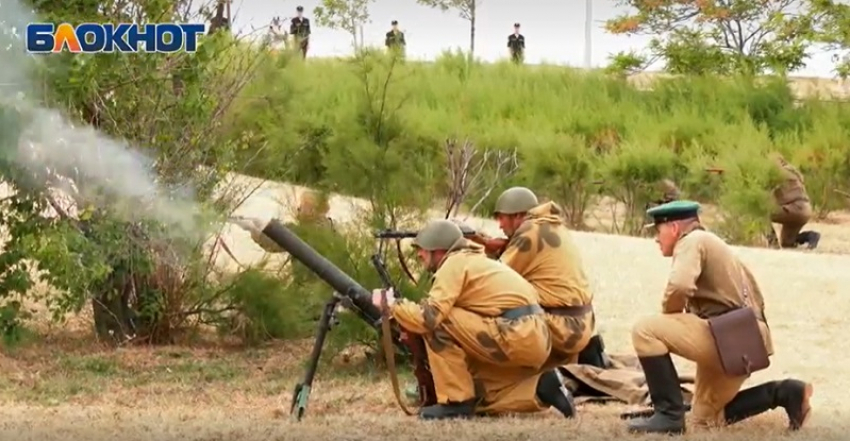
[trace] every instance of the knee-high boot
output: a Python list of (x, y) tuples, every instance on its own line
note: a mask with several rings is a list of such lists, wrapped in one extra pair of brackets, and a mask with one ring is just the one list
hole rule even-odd
[(811, 410), (809, 400), (813, 392), (812, 385), (798, 380), (788, 380), (768, 382), (739, 392), (728, 405), (724, 408), (726, 424), (732, 424), (757, 415), (778, 407), (784, 408), (789, 418), (789, 430), (799, 430), (808, 418)]
[(682, 392), (677, 372), (669, 353), (662, 356), (646, 357), (640, 357), (639, 360), (643, 369), (654, 411), (652, 417), (636, 419), (630, 422), (628, 428), (630, 432), (641, 433), (655, 433), (678, 434), (685, 433), (685, 409)]

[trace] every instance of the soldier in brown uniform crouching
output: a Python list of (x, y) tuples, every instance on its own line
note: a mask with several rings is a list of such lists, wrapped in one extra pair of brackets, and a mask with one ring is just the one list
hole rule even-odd
[(810, 413), (811, 385), (795, 379), (768, 382), (739, 392), (739, 388), (750, 375), (729, 373), (728, 358), (722, 355), (719, 332), (710, 321), (730, 313), (740, 316), (741, 309), (749, 307), (752, 311), (750, 333), (741, 336), (739, 327), (726, 328), (727, 336), (759, 346), (765, 362), (773, 352), (771, 335), (764, 313), (764, 301), (758, 284), (746, 266), (736, 257), (731, 248), (717, 236), (703, 229), (698, 218), (699, 203), (690, 201), (675, 201), (647, 210), (647, 214), (653, 218), (657, 241), (664, 257), (672, 257), (672, 267), (663, 298), (661, 314), (638, 320), (632, 331), (633, 345), (644, 372), (654, 410), (652, 417), (633, 420), (629, 425), (629, 431), (639, 433), (685, 433), (685, 409), (679, 378), (670, 354), (674, 354), (696, 363), (695, 388), (692, 405), (693, 421), (699, 425), (720, 426), (740, 421), (778, 407), (784, 408), (789, 418), (789, 429), (796, 430), (803, 426)]
[[(778, 241), (781, 248), (794, 248), (805, 243), (810, 250), (816, 248), (820, 239), (820, 233), (813, 231), (801, 232), (802, 228), (809, 222), (812, 216), (812, 208), (809, 197), (805, 188), (803, 177), (797, 169), (786, 161), (781, 155), (776, 154), (774, 158), (782, 174), (783, 182), (772, 191), (778, 209), (772, 213), (770, 220), (781, 225), (781, 229)], [(776, 245), (777, 239), (772, 227), (768, 237), (772, 245)]]

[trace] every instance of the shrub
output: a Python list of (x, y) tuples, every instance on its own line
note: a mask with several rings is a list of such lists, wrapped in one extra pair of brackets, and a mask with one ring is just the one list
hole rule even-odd
[[(440, 153), (445, 138), (467, 138), (481, 148), (503, 150), (517, 148), (522, 158), (521, 172), (499, 186), (526, 185), (567, 207), (573, 227), (582, 228), (585, 210), (599, 196), (610, 196), (625, 206), (626, 216), (616, 230), (633, 235), (642, 219), (643, 201), (659, 196), (652, 190), (655, 179), (672, 178), (681, 186), (684, 195), (707, 203), (719, 203), (726, 215), (726, 229), (739, 219), (758, 216), (749, 204), (736, 201), (732, 188), (742, 185), (765, 185), (764, 179), (733, 173), (718, 176), (705, 170), (732, 161), (733, 168), (741, 165), (730, 158), (744, 151), (758, 155), (748, 167), (759, 167), (771, 150), (785, 152), (805, 173), (816, 209), (823, 212), (836, 208), (844, 201), (834, 190), (844, 188), (850, 180), (843, 140), (847, 129), (846, 105), (798, 101), (782, 79), (718, 78), (709, 76), (658, 80), (651, 90), (637, 90), (621, 78), (552, 66), (520, 67), (508, 63), (470, 64), (460, 55), (448, 53), (433, 63), (408, 62), (392, 66), (392, 77), (386, 80), (391, 60), (373, 52), (349, 61), (313, 59), (287, 68), (263, 78), (279, 85), (257, 81), (245, 97), (286, 83), (295, 96), (277, 130), (301, 134), (297, 141), (269, 139), (268, 151), (291, 150), (294, 144), (309, 151), (301, 158), (309, 163), (284, 177), (308, 185), (320, 180), (338, 191), (370, 198), (377, 181), (383, 195), (406, 194), (395, 202), (422, 207), (421, 195), (438, 194), (443, 172)], [(252, 111), (232, 114), (234, 127), (248, 123), (257, 114)], [(382, 111), (381, 125), (374, 122), (377, 111)], [(388, 93), (379, 93), (382, 84), (390, 84)], [(252, 108), (247, 97), (239, 105)], [(761, 188), (747, 188), (755, 195)]]

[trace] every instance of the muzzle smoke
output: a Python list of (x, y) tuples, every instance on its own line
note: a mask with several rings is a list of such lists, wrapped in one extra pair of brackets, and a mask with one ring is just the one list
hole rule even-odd
[[(173, 232), (193, 237), (199, 234), (201, 209), (191, 190), (184, 189), (168, 189), (158, 185), (153, 160), (127, 143), (112, 138), (89, 127), (76, 126), (59, 111), (43, 107), (36, 96), (32, 73), (42, 57), (49, 57), (54, 55), (33, 56), (26, 52), (25, 30), (28, 23), (38, 22), (36, 15), (17, 0), (0, 0), (0, 106), (0, 156), (34, 177), (35, 185), (51, 187), (76, 193), (86, 203), (108, 209), (127, 221), (154, 220), (168, 225)], [(15, 185), (27, 185), (16, 180)]]

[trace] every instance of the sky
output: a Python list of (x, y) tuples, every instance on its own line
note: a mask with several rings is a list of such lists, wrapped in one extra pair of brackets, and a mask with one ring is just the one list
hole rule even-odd
[[(478, 15), (476, 38), (476, 57), (486, 61), (493, 61), (507, 57), (507, 36), (513, 32), (513, 23), (521, 22), (521, 32), (526, 38), (526, 62), (533, 64), (544, 62), (581, 67), (585, 65), (585, 0), (482, 0)], [(409, 58), (427, 60), (436, 58), (442, 51), (455, 48), (469, 49), (469, 23), (452, 11), (444, 12), (418, 5), (415, 0), (376, 0), (371, 8), (372, 21), (364, 27), (364, 39), (367, 45), (383, 45), (383, 40), (392, 20), (397, 20), (407, 39), (407, 54)], [(603, 22), (629, 11), (617, 7), (614, 0), (595, 0), (592, 8), (591, 63), (593, 67), (604, 67), (610, 55), (621, 51), (640, 50), (646, 46), (649, 37), (627, 37), (608, 34), (603, 27)], [(321, 0), (233, 0), (234, 29), (239, 33), (250, 33), (252, 29), (265, 30), (274, 15), (285, 19), (295, 15), (295, 8), (300, 5), (304, 7), (306, 17), (313, 19), (313, 10)], [(345, 32), (318, 27), (314, 22), (309, 56), (341, 56), (351, 54), (351, 36)], [(819, 50), (807, 61), (808, 66), (794, 74), (798, 76), (833, 77), (832, 53)]]

